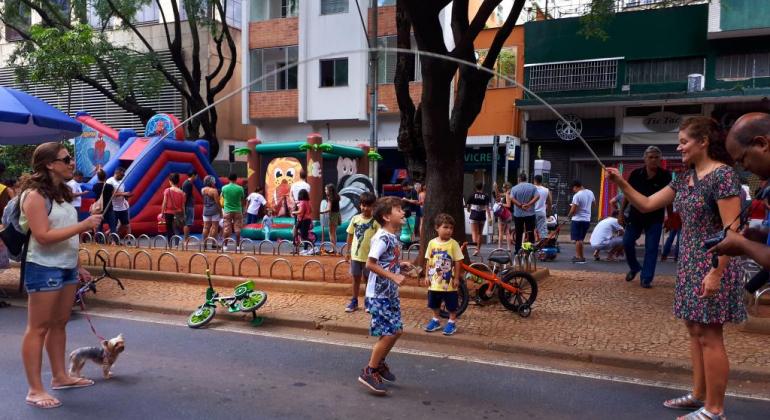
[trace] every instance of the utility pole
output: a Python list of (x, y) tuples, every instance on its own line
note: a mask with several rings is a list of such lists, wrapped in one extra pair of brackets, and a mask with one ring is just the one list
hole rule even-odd
[[(370, 150), (377, 150), (378, 144), (377, 122), (378, 110), (378, 82), (377, 78), (378, 62), (378, 51), (370, 51), (369, 78), (370, 99), (371, 99), (369, 115), (370, 141)], [(378, 48), (378, 42), (377, 36), (378, 30), (378, 0), (372, 0), (371, 11), (371, 25), (369, 29), (369, 34), (370, 40), (369, 42), (370, 48)], [(375, 191), (378, 191), (378, 161), (372, 160), (369, 165), (370, 171), (370, 177), (372, 180)]]

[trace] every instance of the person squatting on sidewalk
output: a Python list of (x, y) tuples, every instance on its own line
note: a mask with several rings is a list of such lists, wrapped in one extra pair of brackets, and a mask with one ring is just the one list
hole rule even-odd
[(85, 387), (95, 384), (90, 379), (69, 376), (65, 366), (66, 326), (69, 320), (79, 279), (90, 280), (90, 274), (80, 266), (78, 260), (79, 234), (91, 231), (102, 223), (102, 215), (93, 215), (78, 223), (77, 212), (71, 204), (72, 192), (65, 182), (73, 176), (74, 162), (65, 147), (60, 143), (50, 142), (42, 144), (35, 149), (32, 159), (32, 173), (21, 180), (20, 214), (19, 221), (22, 228), (31, 231), (26, 258), (23, 269), (23, 280), (28, 296), (28, 310), (27, 325), (22, 341), (21, 352), (28, 385), (26, 403), (37, 408), (47, 409), (59, 407), (62, 403), (46, 391), (41, 378), (43, 347), (48, 352), (51, 370), (51, 388), (55, 390)]
[[(370, 336), (379, 337), (373, 348), (368, 364), (362, 370), (357, 380), (372, 392), (381, 395), (387, 393), (382, 381), (394, 382), (396, 378), (385, 361), (389, 353), (403, 332), (398, 288), (406, 279), (400, 272), (400, 250), (402, 245), (398, 237), (404, 222), (404, 212), (401, 206), (402, 200), (397, 197), (384, 197), (377, 200), (374, 207), (374, 218), (382, 226), (372, 238), (366, 268), (370, 271), (366, 291), (366, 303), (371, 315)], [(405, 263), (406, 268), (412, 265)]]
[[(626, 276), (626, 281), (632, 281), (640, 271), (640, 285), (644, 288), (650, 288), (654, 277), (658, 255), (659, 245), (665, 215), (663, 208), (649, 213), (643, 213), (630, 203), (627, 196), (624, 199), (619, 217), (619, 223), (625, 226), (624, 243), (626, 258), (629, 270)], [(644, 196), (651, 196), (671, 183), (672, 178), (671, 173), (660, 166), (661, 152), (657, 146), (649, 146), (644, 153), (644, 160), (645, 166), (632, 171), (628, 179), (629, 185)], [(645, 248), (643, 265), (639, 264), (636, 255), (636, 242), (643, 232), (645, 236)], [(623, 217), (627, 205), (631, 205), (628, 218)], [(667, 211), (671, 214), (673, 210), (669, 204)]]
[(370, 250), (371, 239), (380, 228), (380, 224), (373, 218), (372, 211), (376, 198), (371, 192), (363, 192), (360, 197), (360, 208), (361, 212), (352, 217), (347, 229), (347, 243), (349, 251), (345, 256), (346, 261), (350, 261), (350, 271), (352, 278), (352, 296), (350, 302), (345, 308), (345, 312), (355, 312), (358, 308), (358, 296), (360, 292), (360, 286), (362, 278), (369, 278), (369, 270), (365, 267)]
[(458, 290), (462, 268), (461, 264), (464, 257), (459, 244), (452, 237), (455, 221), (449, 214), (441, 213), (435, 217), (434, 227), (439, 236), (430, 241), (427, 246), (425, 255), (426, 265), (425, 285), (429, 285), (428, 298), (428, 307), (433, 311), (433, 317), (425, 327), (425, 331), (432, 332), (441, 329), (440, 318), (441, 304), (444, 303), (450, 318), (443, 331), (443, 335), (453, 335), (457, 329), (456, 323), (458, 304)]
[(715, 236), (726, 228), (735, 229), (738, 224), (737, 217), (740, 213), (740, 187), (736, 171), (731, 167), (733, 160), (725, 149), (725, 143), (717, 122), (707, 117), (693, 117), (684, 121), (680, 127), (678, 148), (686, 167), (692, 168), (656, 193), (648, 197), (632, 188), (615, 167), (607, 169), (608, 178), (622, 189), (627, 200), (644, 214), (673, 205), (684, 215), (674, 301), (674, 316), (683, 320), (688, 331), (693, 369), (693, 388), (689, 394), (663, 402), (666, 408), (696, 410), (681, 419), (687, 420), (708, 419), (724, 419), (724, 401), (729, 373), (729, 363), (723, 336), (723, 325), (728, 322), (741, 323), (747, 318), (743, 297), (742, 271), (741, 261), (725, 256), (718, 257), (716, 267), (712, 264), (716, 254), (704, 250), (704, 241)]
[(618, 222), (617, 218), (619, 211), (613, 208), (611, 216), (604, 219), (595, 226), (589, 240), (594, 252), (593, 256), (596, 261), (600, 261), (600, 251), (607, 251), (607, 261), (615, 261), (623, 252), (623, 240), (622, 236), (617, 236), (623, 234), (623, 228)]

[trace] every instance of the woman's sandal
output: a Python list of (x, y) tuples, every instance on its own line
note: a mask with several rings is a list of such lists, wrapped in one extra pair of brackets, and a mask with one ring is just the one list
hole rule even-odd
[(52, 397), (48, 398), (44, 398), (39, 400), (25, 399), (26, 404), (36, 408), (43, 409), (51, 409), (60, 407), (62, 404), (61, 402)]
[(710, 412), (703, 407), (699, 409), (684, 416), (680, 417), (676, 420), (727, 420), (726, 416), (722, 413), (723, 414), (715, 414)]
[(689, 393), (684, 396), (668, 400), (666, 400), (663, 404), (665, 407), (673, 409), (685, 409), (689, 410), (702, 408), (704, 406), (704, 402), (695, 398), (692, 393)]

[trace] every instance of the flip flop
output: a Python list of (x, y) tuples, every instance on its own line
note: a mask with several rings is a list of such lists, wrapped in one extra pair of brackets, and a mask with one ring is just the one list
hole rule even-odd
[(59, 400), (56, 404), (50, 405), (45, 405), (42, 403), (49, 401), (54, 401), (54, 398), (45, 398), (37, 401), (25, 399), (26, 404), (36, 408), (43, 409), (48, 409), (57, 408), (63, 405)]
[(61, 390), (86, 387), (94, 385), (94, 381), (85, 378), (81, 378), (75, 382), (71, 384), (56, 386), (52, 386), (52, 390)]

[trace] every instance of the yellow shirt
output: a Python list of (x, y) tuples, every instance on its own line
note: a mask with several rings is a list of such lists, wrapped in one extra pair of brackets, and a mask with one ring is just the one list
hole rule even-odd
[(350, 252), (352, 261), (366, 262), (369, 255), (371, 239), (380, 227), (379, 223), (372, 217), (366, 218), (360, 214), (356, 214), (351, 220), (347, 229), (347, 233), (353, 236)]
[(463, 260), (464, 257), (458, 242), (450, 238), (446, 243), (437, 237), (430, 241), (427, 246), (425, 257), (427, 261), (428, 277), (430, 281), (430, 285), (429, 290), (445, 292), (458, 290), (452, 286), (451, 282), (454, 276), (454, 270), (455, 262)]

